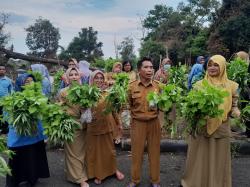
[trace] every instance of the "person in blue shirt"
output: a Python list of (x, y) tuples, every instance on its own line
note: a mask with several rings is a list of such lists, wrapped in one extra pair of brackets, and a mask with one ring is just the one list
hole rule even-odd
[(188, 88), (190, 91), (192, 87), (192, 83), (193, 77), (198, 75), (199, 77), (202, 72), (203, 74), (204, 68), (203, 70), (203, 65), (205, 62), (205, 58), (202, 56), (198, 56), (196, 60), (196, 64), (194, 64), (188, 76)]
[[(26, 182), (30, 186), (34, 186), (39, 178), (47, 178), (50, 176), (49, 171), (46, 152), (45, 147), (44, 139), (46, 138), (43, 134), (43, 129), (41, 121), (37, 121), (38, 129), (37, 133), (33, 136), (26, 136), (17, 134), (15, 128), (9, 124), (9, 132), (7, 138), (7, 147), (15, 153), (9, 160), (8, 164), (11, 170), (11, 175), (6, 175), (6, 187), (16, 187), (22, 182)], [(36, 80), (34, 78), (31, 74), (24, 73), (17, 78), (16, 83), (16, 91), (23, 91), (23, 86), (32, 82)]]
[[(1, 65), (0, 66), (0, 99), (8, 95), (13, 91), (13, 87), (12, 80), (6, 76), (6, 70), (5, 66)], [(8, 132), (8, 123), (6, 122), (0, 122), (0, 134), (7, 134)], [(0, 107), (0, 115), (4, 114), (3, 113), (2, 107)]]

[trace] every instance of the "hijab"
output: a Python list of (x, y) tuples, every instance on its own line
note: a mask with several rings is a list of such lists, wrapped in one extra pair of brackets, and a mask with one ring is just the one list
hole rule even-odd
[(81, 84), (82, 83), (81, 80), (80, 76), (81, 78), (81, 73), (79, 69), (77, 68), (68, 68), (65, 73), (66, 77), (66, 81), (70, 84), (69, 75), (72, 70), (74, 70), (79, 74), (79, 78), (78, 82)]
[(214, 77), (209, 76), (208, 71), (203, 79), (208, 81), (208, 83), (219, 88), (223, 89), (223, 90), (228, 92), (228, 96), (224, 98), (224, 102), (218, 107), (223, 110), (223, 112), (222, 116), (215, 118), (211, 118), (207, 120), (207, 133), (210, 135), (214, 133), (223, 122), (227, 120), (228, 114), (231, 110), (232, 106), (232, 99), (233, 93), (237, 91), (238, 85), (238, 84), (228, 79), (226, 69), (226, 60), (223, 56), (219, 55), (214, 55), (209, 59), (208, 64), (212, 61), (213, 62), (219, 65), (220, 72), (218, 76)]
[(114, 64), (112, 70), (113, 73), (114, 71), (114, 69), (118, 66), (120, 66), (121, 67), (121, 71), (122, 71), (122, 63), (118, 62), (117, 62), (115, 63)]
[(31, 67), (32, 71), (35, 71), (41, 73), (41, 75), (44, 77), (42, 78), (47, 78), (50, 82), (50, 78), (48, 70), (46, 66), (42, 64), (32, 64)]
[(90, 74), (89, 85), (93, 85), (94, 84), (94, 80), (95, 76), (99, 73), (99, 74), (103, 74), (102, 75), (105, 79), (104, 73), (103, 72), (99, 70), (96, 70), (94, 71)]
[(82, 73), (84, 77), (85, 76), (87, 77), (91, 74), (91, 70), (89, 69), (90, 65), (87, 61), (83, 60), (79, 62), (79, 69)]
[(35, 80), (35, 79), (33, 75), (26, 73), (22, 73), (24, 74), (19, 75), (16, 80), (15, 85), (15, 91), (20, 92), (24, 89), (22, 88), (25, 84), (26, 79), (30, 77), (33, 78), (34, 82)]

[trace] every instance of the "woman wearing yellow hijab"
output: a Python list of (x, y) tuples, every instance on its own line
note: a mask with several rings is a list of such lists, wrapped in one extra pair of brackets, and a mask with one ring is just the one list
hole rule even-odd
[(237, 107), (238, 93), (237, 95), (238, 84), (228, 79), (226, 71), (226, 61), (224, 57), (220, 55), (214, 55), (208, 60), (207, 71), (204, 79), (195, 83), (195, 88), (198, 90), (203, 80), (207, 80), (210, 84), (227, 91), (229, 95), (224, 99), (224, 103), (220, 105), (220, 108), (224, 110), (222, 117), (207, 119), (206, 131), (202, 134), (200, 134), (195, 137), (190, 136), (188, 142), (188, 148), (186, 164), (186, 168), (180, 184), (184, 187), (232, 187), (231, 174), (231, 164), (230, 141), (231, 132), (227, 117), (231, 114), (231, 115), (239, 117), (240, 113)]

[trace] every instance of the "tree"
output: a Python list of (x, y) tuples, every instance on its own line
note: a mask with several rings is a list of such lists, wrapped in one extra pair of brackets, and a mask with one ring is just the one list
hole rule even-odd
[(118, 49), (120, 56), (121, 54), (121, 59), (124, 61), (134, 61), (132, 60), (136, 59), (136, 55), (134, 53), (134, 43), (133, 38), (129, 37), (125, 37), (123, 41), (122, 41), (119, 46), (118, 44)]
[(160, 56), (165, 57), (166, 53), (166, 51), (165, 47), (161, 44), (151, 40), (146, 40), (148, 41), (143, 42), (140, 51), (140, 57), (150, 57), (153, 61), (154, 70), (159, 68)]
[[(144, 25), (149, 31), (148, 35), (144, 40), (150, 40), (162, 43), (164, 43), (164, 45), (168, 50), (169, 55), (173, 61), (185, 60), (189, 59), (191, 60), (194, 56), (203, 54), (207, 47), (207, 40), (209, 35), (205, 26), (209, 23), (212, 17), (217, 10), (219, 6), (218, 0), (188, 0), (188, 4), (180, 3), (176, 9), (162, 5), (156, 5), (153, 10), (150, 10), (148, 15), (144, 21)], [(199, 47), (203, 47), (200, 50)]]
[(34, 24), (25, 29), (27, 33), (26, 40), (26, 44), (31, 51), (30, 55), (31, 54), (39, 57), (50, 58), (54, 58), (56, 54), (60, 37), (59, 29), (54, 27), (50, 21), (46, 19), (42, 19), (41, 16)]
[(213, 22), (210, 28), (210, 36), (208, 40), (208, 49), (211, 54), (218, 53), (222, 54), (228, 58), (234, 53), (241, 50), (249, 51), (250, 47), (250, 2), (247, 0), (240, 0), (236, 1), (230, 0), (224, 0), (221, 7), (215, 15), (214, 14)]
[(63, 59), (67, 59), (71, 57), (73, 57), (77, 59), (78, 60), (86, 60), (90, 62), (94, 62), (94, 59), (97, 59), (103, 56), (102, 48), (103, 44), (102, 42), (97, 42), (97, 36), (98, 32), (93, 29), (92, 27), (87, 27), (89, 28), (82, 28), (77, 37), (74, 37), (72, 41), (69, 45), (66, 50), (62, 51), (62, 52), (59, 57), (59, 58)]
[(8, 18), (8, 14), (2, 13), (0, 13), (0, 47), (4, 47), (7, 43), (10, 37), (10, 34), (9, 33), (5, 33), (4, 30), (4, 28), (8, 22), (7, 20)]

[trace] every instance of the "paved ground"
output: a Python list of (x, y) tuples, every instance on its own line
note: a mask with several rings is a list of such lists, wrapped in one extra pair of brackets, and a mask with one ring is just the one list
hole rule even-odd
[[(178, 187), (179, 183), (184, 167), (185, 161), (185, 154), (180, 153), (178, 154), (165, 153), (161, 153), (161, 187)], [(77, 187), (77, 185), (72, 184), (65, 181), (64, 176), (64, 155), (63, 150), (57, 150), (51, 150), (47, 152), (50, 167), (51, 177), (47, 179), (40, 180), (36, 187)], [(233, 167), (233, 187), (250, 187), (250, 155), (241, 155), (234, 158), (232, 163)], [(125, 180), (121, 182), (117, 181), (114, 177), (110, 177), (102, 182), (104, 183), (100, 185), (95, 185), (92, 180), (89, 185), (92, 187), (124, 187), (129, 183), (130, 159), (129, 152), (123, 151), (118, 151), (117, 155), (118, 164), (121, 171), (123, 171), (126, 176)], [(149, 181), (148, 174), (147, 156), (145, 155), (144, 159), (144, 163), (142, 173), (142, 181), (140, 187), (149, 187), (150, 185)], [(3, 187), (5, 183), (5, 179), (0, 177), (0, 186)]]

